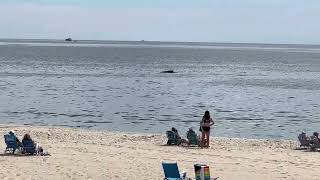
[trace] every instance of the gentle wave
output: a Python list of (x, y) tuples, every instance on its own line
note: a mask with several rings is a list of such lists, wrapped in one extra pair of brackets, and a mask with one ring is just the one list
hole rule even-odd
[[(199, 129), (199, 123), (205, 110), (210, 110), (215, 123), (211, 134), (215, 136), (224, 136), (258, 138), (296, 138), (296, 133), (302, 130), (311, 132), (316, 131), (319, 123), (320, 99), (320, 56), (316, 53), (287, 52), (292, 51), (318, 51), (319, 46), (290, 45), (224, 44), (158, 44), (154, 42), (150, 44), (131, 44), (126, 48), (126, 42), (120, 45), (109, 44), (103, 47), (94, 47), (100, 42), (91, 42), (90, 47), (70, 47), (60, 46), (61, 41), (55, 42), (45, 42), (56, 46), (47, 46), (41, 42), (35, 45), (12, 45), (4, 44), (0, 46), (0, 104), (1, 108), (0, 115), (2, 123), (18, 123), (23, 124), (77, 127), (123, 131), (152, 132), (161, 133), (172, 127), (177, 127), (182, 134), (189, 128)], [(173, 70), (178, 73), (170, 74), (159, 73), (166, 70)], [(199, 48), (199, 46), (209, 46), (211, 48)]]

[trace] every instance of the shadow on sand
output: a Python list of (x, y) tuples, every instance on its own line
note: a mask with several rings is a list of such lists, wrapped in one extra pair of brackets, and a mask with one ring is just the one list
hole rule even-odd
[(0, 156), (1, 157), (9, 156), (14, 157), (24, 157), (35, 156), (30, 154), (25, 154), (17, 153), (19, 154), (5, 153), (1, 153)]
[(162, 144), (158, 146), (174, 147), (180, 147), (188, 149), (201, 149), (201, 147), (197, 145), (190, 145), (186, 144), (176, 145), (172, 145)]
[(309, 147), (297, 147), (292, 150), (296, 150), (306, 152), (320, 152), (320, 149), (317, 149), (313, 150)]

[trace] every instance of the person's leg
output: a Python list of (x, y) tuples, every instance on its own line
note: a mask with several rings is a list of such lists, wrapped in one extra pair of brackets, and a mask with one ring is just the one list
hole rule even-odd
[(210, 135), (210, 131), (207, 131), (207, 136), (206, 134), (207, 138), (206, 136), (207, 140), (207, 148), (209, 148), (209, 144), (210, 140), (209, 142)]
[(208, 131), (205, 131), (205, 136), (204, 143), (204, 147), (208, 146), (207, 145), (207, 137), (208, 139), (207, 134)]
[(200, 141), (201, 147), (202, 148), (203, 148), (205, 141), (205, 132), (206, 131), (202, 130), (201, 143)]
[(35, 150), (36, 154), (39, 154), (39, 149), (40, 145), (37, 143), (35, 143)]
[(170, 145), (171, 144), (169, 139), (167, 142), (167, 145)]
[(203, 146), (206, 147), (207, 142), (206, 138), (207, 140), (206, 134), (207, 136), (206, 131), (204, 131), (204, 137)]
[(188, 144), (190, 142), (186, 139), (181, 139), (181, 143), (186, 144)]

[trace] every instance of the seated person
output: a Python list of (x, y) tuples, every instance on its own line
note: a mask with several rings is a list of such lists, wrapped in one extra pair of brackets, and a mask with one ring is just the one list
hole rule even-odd
[[(25, 134), (22, 140), (22, 143), (24, 147), (28, 146), (26, 145), (31, 142), (33, 145), (34, 150), (34, 154), (37, 154), (42, 155), (44, 153), (43, 149), (39, 144), (34, 142), (29, 134), (27, 134), (29, 133)], [(23, 153), (27, 153), (25, 150)]]
[(187, 135), (191, 136), (195, 136), (200, 139), (200, 136), (198, 135), (197, 134), (192, 128), (188, 128), (190, 129), (188, 130)]
[(189, 128), (188, 132), (187, 130), (187, 137), (190, 144), (199, 144), (200, 140), (200, 138), (192, 128)]
[(182, 138), (179, 134), (177, 129), (173, 127), (172, 126), (172, 130), (171, 131), (175, 133), (177, 139), (182, 143), (188, 143), (188, 140)]
[(21, 147), (22, 147), (22, 143), (20, 141), (16, 136), (14, 130), (11, 130), (7, 133), (10, 135), (14, 136), (16, 140), (18, 146)]
[(312, 136), (310, 136), (311, 141), (310, 144), (311, 150), (319, 149), (320, 147), (320, 143), (319, 134), (318, 132), (314, 132)]
[(177, 139), (181, 139), (181, 136), (179, 134), (177, 129), (173, 127), (172, 127), (171, 131), (175, 133)]
[(191, 128), (190, 127), (187, 133), (187, 134), (194, 135), (195, 134), (196, 136), (196, 132)]

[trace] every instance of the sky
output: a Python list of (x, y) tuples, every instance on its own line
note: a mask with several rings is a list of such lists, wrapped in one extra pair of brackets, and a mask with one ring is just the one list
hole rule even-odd
[(228, 42), (243, 43), (320, 44), (320, 23), (318, 23), (320, 15), (320, 0), (315, 0), (0, 0), (0, 38), (45, 39), (64, 39), (70, 36), (74, 39), (103, 40), (126, 40), (133, 41), (138, 40), (161, 41)]

